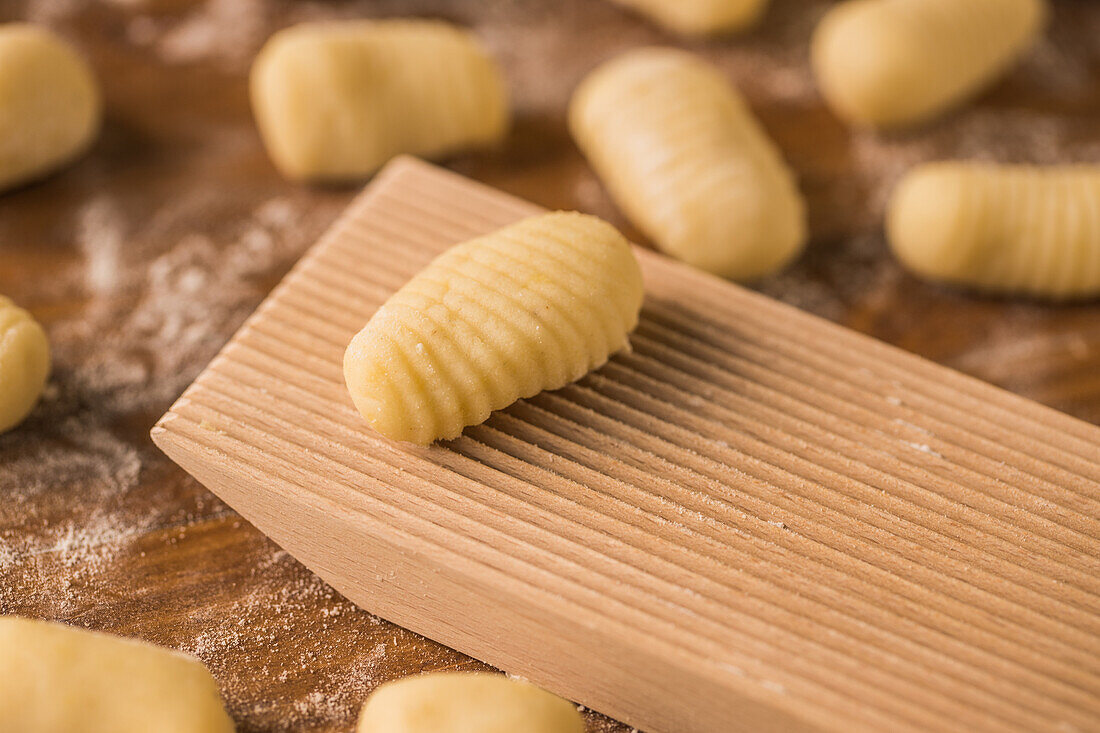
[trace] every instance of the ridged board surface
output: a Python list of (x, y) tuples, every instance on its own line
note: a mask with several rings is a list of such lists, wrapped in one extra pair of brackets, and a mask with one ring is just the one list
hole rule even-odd
[(575, 385), (516, 404), (446, 444), (423, 449), (389, 442), (367, 431), (342, 384), (341, 359), (346, 343), (384, 299), (447, 246), (529, 215), (538, 208), (415, 160), (394, 161), (291, 273), (152, 431), (155, 442), (170, 456), (349, 598), (374, 612), (647, 731), (874, 730), (1097, 730), (1100, 716), (1100, 429), (645, 251), (639, 251), (648, 293), (632, 348)]

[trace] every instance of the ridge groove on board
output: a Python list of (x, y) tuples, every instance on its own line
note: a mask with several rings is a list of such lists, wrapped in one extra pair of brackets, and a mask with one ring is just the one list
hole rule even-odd
[[(1090, 661), (1095, 661), (1095, 657), (1086, 657), (1080, 661), (1081, 664), (1085, 664), (1087, 666), (1092, 662)], [(1042, 664), (1042, 661), (1038, 661), (1038, 664)], [(1072, 647), (1076, 651), (1076, 647)]]
[[(425, 448), (393, 444), (371, 433), (351, 405), (341, 376), (343, 347), (387, 297), (445, 248), (540, 210), (416, 161), (393, 163), (297, 265), (152, 432), (157, 445), (358, 604), (388, 609), (390, 618), (652, 732), (806, 727), (836, 730), (1027, 730), (1100, 729), (1100, 430), (645, 251), (639, 251), (648, 293), (631, 348), (577, 383), (517, 403), (447, 443)], [(382, 577), (389, 562), (406, 569), (384, 581), (341, 569), (362, 566), (361, 551)], [(615, 672), (595, 681), (584, 672), (597, 661)], [(591, 633), (602, 639), (596, 647), (573, 642)], [(479, 614), (508, 621), (486, 629)], [(646, 661), (616, 669), (617, 658)]]
[[(942, 703), (939, 703), (938, 697), (930, 697), (932, 692), (928, 691), (920, 699), (922, 705), (917, 705), (914, 700), (912, 711), (916, 712), (919, 711), (922, 713), (921, 706), (933, 705), (944, 710), (946, 715), (949, 709), (951, 715), (960, 716), (967, 720), (970, 716), (963, 709), (955, 708), (943, 708)], [(869, 679), (862, 685), (857, 685), (859, 692), (863, 697), (864, 703), (868, 703), (868, 697), (873, 698), (877, 696), (879, 691), (879, 687), (886, 681), (882, 679), (882, 671), (877, 677)], [(866, 669), (862, 666), (857, 664), (858, 660), (852, 660), (851, 663), (842, 664), (841, 668), (853, 675), (846, 680), (850, 683), (854, 678), (864, 676)], [(827, 687), (831, 686), (831, 676), (823, 673), (827, 670), (822, 669), (822, 675), (819, 675), (817, 681)], [(200, 404), (198, 414), (205, 414), (209, 416), (217, 411)], [(931, 724), (934, 719), (930, 719), (922, 715), (917, 715), (914, 722), (919, 722), (923, 719), (924, 724)], [(497, 531), (487, 525), (478, 525), (478, 529), (482, 532), (493, 533)], [(804, 646), (800, 648), (800, 657), (811, 656), (807, 653), (814, 650)], [(710, 636), (707, 640), (720, 643), (726, 639), (722, 636)], [(464, 533), (469, 537), (475, 537), (479, 535), (472, 531), (468, 531)], [(786, 649), (779, 649), (780, 654), (789, 653), (789, 643)], [(540, 568), (548, 572), (554, 572), (551, 568), (540, 566)], [(629, 604), (631, 601), (629, 597), (622, 598), (623, 602)], [(901, 686), (897, 689), (907, 691), (910, 689), (906, 686)], [(655, 630), (650, 628), (649, 632), (654, 634), (659, 633)], [(1023, 710), (1019, 710), (1016, 715), (1026, 714)], [(681, 619), (681, 623), (691, 619), (687, 617)], [(595, 592), (595, 586), (589, 586), (587, 587)], [(242, 440), (243, 443), (251, 445), (248, 441)], [(563, 577), (559, 571), (559, 577)], [(798, 660), (804, 664), (804, 660)], [(1006, 717), (1006, 721), (1012, 719)], [(465, 519), (471, 520), (471, 518), (466, 517)], [(639, 601), (635, 600), (632, 602), (637, 603)], [(254, 467), (258, 467), (254, 463)]]
[[(1042, 604), (1044, 604), (1051, 608), (1056, 599), (1052, 599), (1046, 595), (1041, 595), (1036, 598)], [(1049, 590), (1050, 588), (1059, 586), (1057, 581), (1050, 581), (1042, 584), (1042, 586)], [(1075, 620), (1079, 623), (1083, 622), (1087, 624), (1092, 620), (1090, 616), (1085, 616)], [(796, 456), (792, 454), (788, 454), (785, 459), (800, 462), (804, 462)], [(966, 546), (953, 543), (951, 545), (957, 549), (962, 549)], [(1023, 586), (1027, 591), (1036, 591), (1037, 589), (1033, 587)], [(1036, 571), (1028, 571), (1029, 576), (1036, 576)], [(1095, 599), (1095, 595), (1089, 593), (1085, 594), (1090, 598)], [(1045, 580), (1044, 576), (1039, 576), (1038, 580)], [(858, 503), (855, 507), (855, 511), (858, 511), (859, 506)], [(853, 485), (860, 486), (857, 482), (852, 482)], [(1013, 568), (1018, 566), (1012, 565), (1008, 568)], [(843, 478), (838, 477), (838, 480), (843, 481)], [(290, 328), (292, 324), (285, 324)], [(895, 519), (901, 519), (895, 516)], [(1088, 576), (1085, 576), (1086, 581)], [(1087, 643), (1087, 638), (1084, 642)], [(926, 529), (929, 527), (922, 527)], [(292, 345), (291, 348), (295, 348)], [(1087, 603), (1084, 605), (1087, 607)], [(267, 333), (262, 331), (260, 332)]]
[[(538, 570), (543, 573), (542, 579), (545, 584), (560, 589), (561, 583), (567, 581), (566, 576), (560, 572), (556, 574), (539, 566)], [(256, 448), (246, 441), (241, 441), (245, 463), (255, 470), (261, 472), (265, 471), (258, 458), (253, 457), (253, 462), (249, 463), (248, 459), (252, 453), (256, 452)], [(706, 644), (701, 644), (692, 640), (699, 638), (694, 635), (684, 636), (682, 627), (676, 635), (677, 642), (682, 644), (687, 640), (689, 646), (697, 647), (696, 651), (707, 648)], [(662, 636), (660, 629), (668, 624), (662, 620), (662, 625), (643, 627), (645, 632), (653, 636)], [(463, 529), (461, 536), (471, 542), (477, 543), (481, 542), (478, 534)], [(295, 468), (291, 473), (302, 476), (303, 480), (308, 478), (315, 480), (321, 476), (317, 474), (312, 474)], [(599, 596), (599, 592), (585, 586), (581, 586), (583, 595)], [(201, 444), (194, 433), (185, 430), (182, 434), (192, 441)], [(625, 608), (635, 608), (636, 615), (644, 617), (652, 615), (638, 610), (634, 607), (627, 604)], [(575, 595), (570, 598), (571, 602), (581, 604), (582, 608), (587, 606)], [(797, 666), (804, 666), (805, 662), (799, 658), (790, 660)], [(430, 509), (432, 505), (415, 502), (413, 504), (424, 509)], [(308, 492), (309, 482), (297, 485), (303, 491)], [(414, 535), (430, 542), (430, 534)], [(438, 527), (450, 526), (452, 525), (436, 522), (431, 522)], [(567, 591), (560, 591), (559, 596), (563, 598), (568, 597)], [(438, 514), (430, 514), (428, 521), (439, 516)], [(181, 426), (177, 424), (172, 428), (178, 431)], [(805, 684), (809, 677), (800, 680)], [(531, 563), (533, 559), (527, 558), (527, 564)], [(468, 557), (474, 557), (477, 553), (473, 553)], [(406, 531), (411, 531), (408, 527), (404, 527)], [(586, 608), (595, 608), (593, 605)], [(522, 577), (521, 573), (516, 577)], [(714, 640), (703, 640), (710, 642)]]
[[(1036, 600), (1042, 604), (1045, 604), (1048, 599), (1042, 595), (1037, 595)], [(1078, 643), (1079, 644), (1083, 643), (1088, 644), (1089, 640), (1088, 637), (1082, 637)], [(1086, 624), (1090, 618), (1089, 616), (1085, 616), (1084, 619)], [(790, 460), (800, 460), (792, 456), (791, 455)], [(1078, 622), (1082, 621), (1079, 618)]]
[[(785, 458), (791, 461), (804, 463), (803, 460), (792, 454), (788, 454)], [(1041, 603), (1045, 603), (1049, 600), (1047, 596), (1039, 596), (1038, 599)], [(808, 478), (801, 474), (792, 474), (798, 478), (805, 479)], [(859, 506), (858, 503), (855, 507), (855, 511), (858, 511)], [(846, 480), (842, 477), (836, 477), (841, 481)], [(300, 353), (306, 354), (309, 352), (303, 351)], [(290, 348), (298, 348), (292, 345), (291, 344)], [(858, 485), (854, 481), (852, 485)], [(1089, 617), (1085, 617), (1086, 623)], [(285, 324), (289, 327), (291, 324)], [(898, 519), (898, 517), (894, 517), (894, 519)]]

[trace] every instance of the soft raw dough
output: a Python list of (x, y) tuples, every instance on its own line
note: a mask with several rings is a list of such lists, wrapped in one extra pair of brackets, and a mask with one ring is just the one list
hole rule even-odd
[(49, 372), (50, 362), (49, 345), (43, 329), (26, 311), (18, 307), (8, 298), (0, 295), (0, 433), (7, 431), (18, 424), (29, 414), (41, 395)]
[(802, 250), (806, 237), (805, 206), (793, 175), (743, 99), (720, 71), (691, 53), (669, 48), (643, 48), (629, 51), (601, 65), (582, 81), (570, 103), (569, 126), (575, 140), (623, 212), (665, 252), (697, 267), (728, 278), (746, 280), (762, 277), (783, 267)]
[(584, 733), (583, 719), (571, 703), (527, 683), (488, 673), (437, 673), (406, 678), (383, 685), (374, 692), (361, 710), (357, 733)]
[(24, 733), (232, 733), (234, 727), (223, 707), (217, 685), (202, 663), (190, 656), (142, 642), (38, 620), (3, 615), (0, 619), (0, 730)]
[(397, 291), (376, 312), (350, 343), (344, 357), (344, 376), (355, 406), (373, 428), (388, 438), (423, 444), (457, 437), (465, 426), (477, 424), (516, 400), (565, 386), (605, 363), (611, 354), (628, 346), (628, 334), (636, 326), (643, 297), (642, 274), (629, 244), (615, 228), (596, 217), (568, 211), (532, 217), (448, 249)]
[(674, 32), (686, 35), (712, 35), (742, 30), (754, 24), (763, 14), (770, 0), (613, 0), (619, 4), (649, 16), (658, 23)]
[(293, 179), (341, 180), (365, 177), (400, 152), (432, 157), (501, 140), (511, 122), (506, 89), (500, 68), (470, 33), (444, 22), (421, 20), (386, 20), (302, 24), (275, 34), (259, 53), (251, 71), (251, 92), (254, 114), (267, 150), (282, 174)]
[(910, 270), (929, 279), (1003, 293), (1018, 293), (1051, 298), (1076, 298), (1100, 295), (1100, 166), (1011, 166), (971, 163), (935, 163), (918, 166), (904, 177), (892, 195), (887, 214), (887, 231), (894, 253)]
[(857, 124), (879, 127), (894, 127), (923, 122), (962, 102), (992, 83), (1037, 40), (1047, 15), (1047, 0), (847, 0), (832, 7), (815, 30), (811, 44), (813, 68), (824, 98), (838, 115)]
[(74, 158), (90, 145), (98, 131), (101, 112), (101, 99), (93, 74), (85, 61), (69, 44), (43, 28), (26, 24), (0, 24), (0, 191), (40, 177)]

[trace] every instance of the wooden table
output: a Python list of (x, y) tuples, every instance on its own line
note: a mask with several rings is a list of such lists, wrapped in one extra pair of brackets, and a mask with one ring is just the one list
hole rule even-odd
[[(479, 663), (354, 608), (167, 460), (149, 442), (148, 429), (354, 194), (355, 188), (309, 188), (281, 181), (262, 151), (247, 105), (246, 76), (250, 59), (272, 30), (305, 19), (405, 14), (440, 16), (474, 27), (508, 69), (518, 115), (514, 133), (501, 149), (448, 161), (453, 169), (550, 207), (591, 211), (609, 218), (635, 238), (567, 138), (564, 107), (573, 85), (597, 62), (631, 46), (676, 42), (608, 3), (591, 0), (402, 0), (324, 3), (257, 0), (12, 0), (0, 7), (0, 19), (46, 22), (79, 44), (97, 69), (107, 97), (106, 128), (92, 152), (77, 165), (36, 185), (0, 196), (0, 291), (30, 309), (49, 330), (56, 367), (44, 401), (24, 426), (0, 438), (0, 612), (48, 618), (139, 637), (194, 652), (212, 667), (241, 731), (348, 731), (361, 701), (380, 682), (426, 670), (479, 668)], [(792, 269), (756, 285), (763, 292), (1083, 418), (1100, 424), (1100, 304), (1059, 305), (981, 298), (924, 284), (903, 273), (888, 254), (880, 229), (885, 195), (901, 173), (918, 161), (956, 156), (1018, 162), (1100, 161), (1100, 7), (1088, 0), (1057, 0), (1049, 38), (1016, 72), (970, 107), (916, 133), (884, 137), (846, 129), (820, 105), (805, 61), (808, 36), (829, 1), (777, 0), (761, 29), (730, 41), (684, 44), (719, 63), (740, 86), (799, 174), (809, 201), (813, 243)], [(620, 731), (626, 728), (590, 713), (590, 731)]]

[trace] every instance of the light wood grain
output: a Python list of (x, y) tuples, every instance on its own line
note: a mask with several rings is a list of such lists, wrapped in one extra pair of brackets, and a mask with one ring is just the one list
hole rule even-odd
[(387, 442), (365, 429), (342, 385), (340, 362), (345, 344), (386, 297), (445, 247), (533, 213), (536, 207), (407, 158), (391, 164), (274, 292), (152, 432), (156, 445), (351, 600), (389, 619), (648, 731), (779, 730), (1012, 730), (1100, 726), (1100, 429), (640, 249), (648, 296), (632, 351), (575, 385), (516, 404), (452, 442), (424, 449)]

